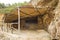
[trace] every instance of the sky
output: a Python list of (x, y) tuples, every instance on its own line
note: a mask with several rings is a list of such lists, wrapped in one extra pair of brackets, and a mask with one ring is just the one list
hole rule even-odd
[(19, 3), (17, 2), (22, 2), (26, 1), (29, 2), (31, 0), (0, 0), (0, 3), (8, 4)]

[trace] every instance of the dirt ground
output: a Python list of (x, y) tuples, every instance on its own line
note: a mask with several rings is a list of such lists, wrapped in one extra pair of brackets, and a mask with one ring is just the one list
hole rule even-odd
[(31, 31), (23, 30), (25, 31), (21, 31), (20, 34), (12, 34), (0, 31), (0, 39), (3, 40), (51, 40), (51, 37), (46, 31), (42, 30), (35, 31)]

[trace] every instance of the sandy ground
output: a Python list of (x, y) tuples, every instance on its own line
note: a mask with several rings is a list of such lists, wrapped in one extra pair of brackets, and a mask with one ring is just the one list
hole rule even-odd
[(24, 30), (26, 31), (21, 31), (20, 34), (13, 34), (5, 32), (0, 31), (0, 40), (51, 40), (51, 36), (45, 31), (44, 30), (34, 31), (30, 31)]

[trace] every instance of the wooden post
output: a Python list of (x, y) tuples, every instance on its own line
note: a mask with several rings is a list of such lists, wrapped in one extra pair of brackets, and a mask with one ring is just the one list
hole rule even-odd
[(20, 33), (20, 8), (18, 6), (18, 30)]
[(7, 25), (7, 33), (9, 31), (8, 28), (8, 22)]
[(3, 22), (2, 24), (2, 27), (1, 28), (3, 32)]
[(11, 31), (12, 34), (13, 32), (13, 27), (11, 23), (10, 22), (9, 27)]

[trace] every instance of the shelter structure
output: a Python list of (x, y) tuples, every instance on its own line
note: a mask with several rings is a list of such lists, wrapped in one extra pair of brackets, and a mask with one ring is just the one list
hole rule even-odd
[[(21, 6), (19, 7), (20, 11), (19, 9), (20, 13), (20, 28), (23, 29), (33, 29), (31, 30), (43, 29), (47, 30), (48, 26), (53, 19), (54, 17), (54, 10), (56, 7), (58, 3), (58, 0), (31, 0), (27, 5)], [(4, 18), (5, 17), (4, 23), (5, 22), (6, 23), (10, 23), (14, 22), (12, 23), (18, 22), (18, 15), (19, 17), (18, 12), (18, 8), (14, 8), (16, 9), (12, 10), (10, 14), (5, 14)], [(13, 25), (16, 29), (18, 26), (18, 24), (12, 24), (12, 27)]]

